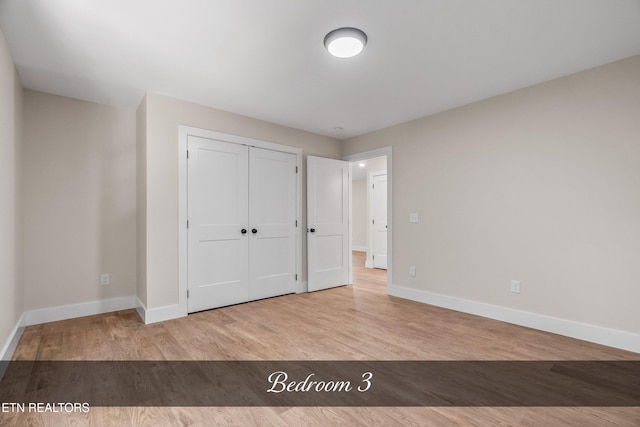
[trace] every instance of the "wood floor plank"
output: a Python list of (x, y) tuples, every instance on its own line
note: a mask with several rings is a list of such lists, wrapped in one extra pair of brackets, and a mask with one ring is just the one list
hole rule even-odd
[[(197, 313), (184, 318), (145, 326), (134, 309), (27, 327), (14, 354), (14, 360), (640, 360), (638, 354), (393, 297), (386, 294), (386, 271), (364, 268), (364, 253), (354, 252), (354, 284), (319, 292), (283, 296)], [(640, 408), (331, 408), (298, 407), (290, 408), (160, 408), (122, 407), (118, 408), (92, 408), (90, 414), (0, 414), (0, 425), (157, 426), (262, 425), (357, 425), (448, 426), (452, 425), (605, 426), (640, 426)]]

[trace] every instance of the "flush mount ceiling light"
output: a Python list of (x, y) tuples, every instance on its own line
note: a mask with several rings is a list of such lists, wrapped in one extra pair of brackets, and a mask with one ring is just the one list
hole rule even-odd
[(359, 29), (348, 27), (333, 30), (325, 36), (324, 41), (325, 48), (334, 56), (341, 58), (348, 58), (358, 55), (364, 48), (367, 42), (367, 37), (365, 33)]

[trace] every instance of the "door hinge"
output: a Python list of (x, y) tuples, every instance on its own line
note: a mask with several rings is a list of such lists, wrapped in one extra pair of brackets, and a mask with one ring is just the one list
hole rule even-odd
[(296, 220), (295, 223), (295, 227), (298, 227), (298, 220)]
[(299, 280), (298, 279), (298, 274), (295, 274), (295, 281)]
[(296, 173), (298, 173), (298, 166), (296, 166)]
[(189, 298), (189, 290), (187, 290), (187, 298)]
[(189, 159), (189, 150), (187, 150), (186, 155), (187, 159)]
[(372, 254), (372, 260), (376, 259), (375, 258), (374, 254), (373, 256)]
[(187, 221), (186, 225), (188, 230), (189, 227), (189, 222), (187, 219)]
[(372, 220), (372, 224), (375, 224), (375, 220)]
[(375, 184), (372, 184), (372, 189), (376, 188), (375, 187)]

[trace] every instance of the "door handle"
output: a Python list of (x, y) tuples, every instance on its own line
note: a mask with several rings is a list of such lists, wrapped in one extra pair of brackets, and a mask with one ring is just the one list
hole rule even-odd
[(254, 228), (250, 231), (254, 234), (255, 234), (259, 231), (258, 230)]
[(311, 228), (310, 231), (312, 233), (314, 233), (316, 231), (315, 228)]
[(247, 230), (243, 228), (241, 231), (241, 232), (243, 235), (247, 233)]

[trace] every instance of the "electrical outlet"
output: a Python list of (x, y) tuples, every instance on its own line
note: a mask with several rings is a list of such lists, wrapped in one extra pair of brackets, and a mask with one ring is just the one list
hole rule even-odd
[(103, 285), (109, 285), (110, 283), (110, 274), (101, 274), (100, 279), (100, 284)]
[(409, 269), (409, 276), (412, 277), (416, 277), (416, 270), (415, 266), (410, 266)]
[(520, 281), (514, 280), (512, 280), (511, 283), (511, 292), (519, 294), (520, 292)]
[(409, 221), (412, 223), (418, 223), (419, 221), (419, 217), (418, 213), (410, 213), (409, 217)]

